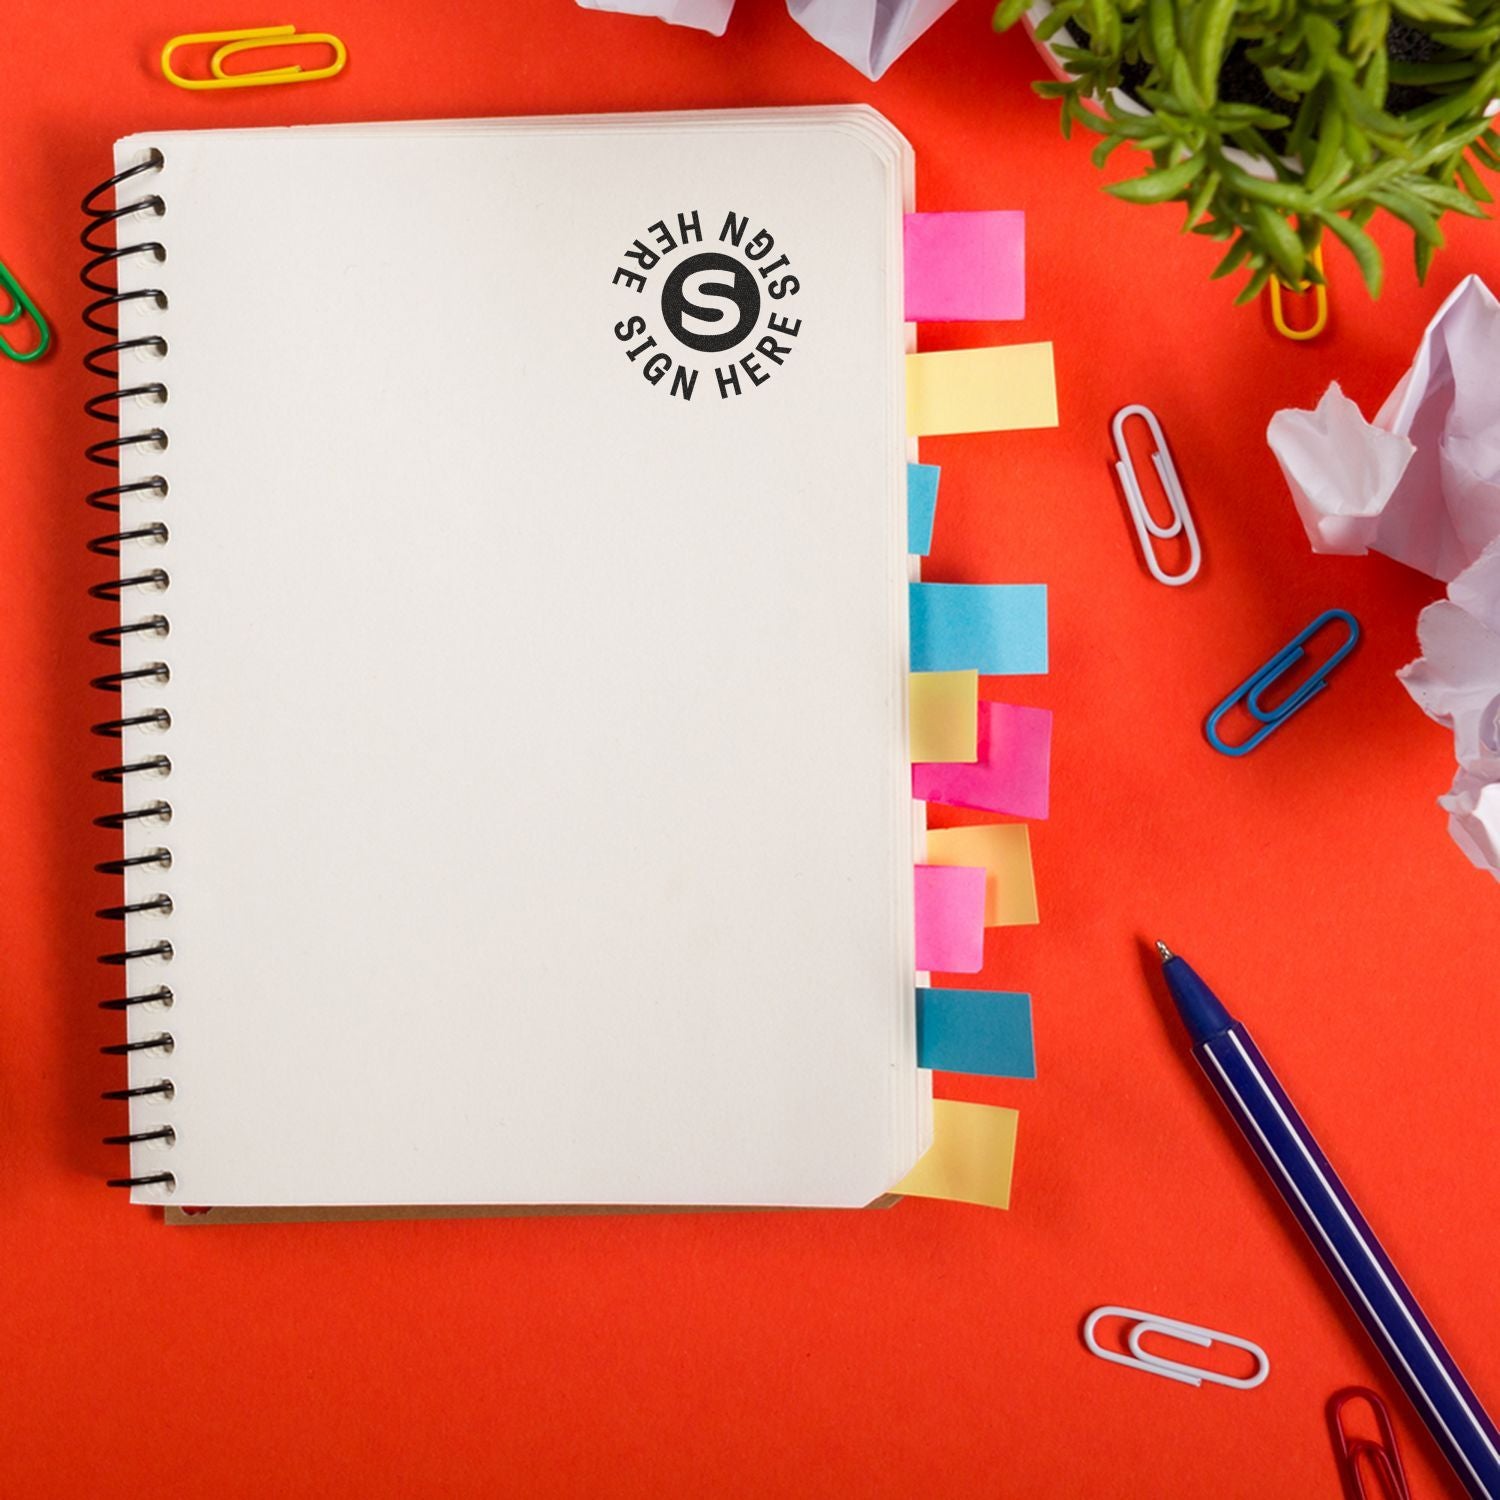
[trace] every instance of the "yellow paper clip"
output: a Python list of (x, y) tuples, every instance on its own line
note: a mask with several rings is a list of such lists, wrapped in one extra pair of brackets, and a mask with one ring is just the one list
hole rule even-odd
[[(308, 82), (330, 77), (342, 71), (347, 61), (347, 50), (340, 38), (328, 33), (298, 33), (293, 25), (188, 34), (175, 37), (166, 44), (161, 55), (162, 72), (170, 83), (187, 90), (204, 90)], [(333, 59), (326, 67), (311, 69), (296, 65), (239, 74), (226, 74), (223, 65), (226, 59), (241, 52), (257, 48), (322, 43), (332, 49)], [(184, 78), (173, 69), (171, 60), (173, 53), (182, 47), (220, 42), (209, 61), (211, 78)]]
[(1327, 325), (1329, 310), (1327, 285), (1323, 275), (1323, 261), (1321, 244), (1313, 250), (1310, 259), (1320, 279), (1311, 286), (1304, 284), (1301, 293), (1311, 292), (1314, 299), (1315, 316), (1313, 322), (1305, 328), (1292, 328), (1285, 322), (1282, 303), (1282, 286), (1274, 276), (1269, 283), (1272, 321), (1277, 331), (1289, 340), (1302, 341), (1313, 339), (1323, 332)]

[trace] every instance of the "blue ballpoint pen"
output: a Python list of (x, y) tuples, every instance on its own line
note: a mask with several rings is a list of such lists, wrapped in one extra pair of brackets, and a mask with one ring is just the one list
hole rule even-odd
[(1243, 1026), (1232, 1018), (1192, 968), (1158, 941), (1165, 980), (1193, 1042), (1198, 1061), (1471, 1496), (1481, 1500), (1500, 1500), (1500, 1434), (1451, 1358)]

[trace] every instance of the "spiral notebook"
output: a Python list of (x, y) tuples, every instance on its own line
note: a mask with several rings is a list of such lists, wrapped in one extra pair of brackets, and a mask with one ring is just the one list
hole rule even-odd
[(865, 1205), (903, 1177), (930, 1140), (930, 1077), (915, 1066), (911, 811), (906, 742), (907, 591), (901, 229), (913, 182), (910, 148), (865, 107), (142, 134), (116, 146), (118, 182), (90, 200), (101, 275), (119, 278), (92, 314), (118, 366), (119, 556), (120, 623), (97, 633), (122, 659), (110, 673), (123, 839), (117, 1006), (131, 1197), (170, 1205)]

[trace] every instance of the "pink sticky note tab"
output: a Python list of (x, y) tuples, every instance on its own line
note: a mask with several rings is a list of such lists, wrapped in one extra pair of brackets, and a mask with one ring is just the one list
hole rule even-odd
[(913, 765), (913, 795), (920, 800), (1032, 819), (1044, 819), (1048, 817), (1050, 748), (1052, 711), (981, 700), (977, 725), (977, 760), (973, 763), (924, 763)]
[(905, 319), (920, 322), (1014, 320), (1024, 317), (1024, 213), (1020, 211), (979, 211), (969, 212), (907, 213), (904, 220)]
[(982, 868), (919, 865), (915, 867), (916, 923), (916, 969), (958, 973), (978, 973), (982, 967), (986, 882), (986, 871)]

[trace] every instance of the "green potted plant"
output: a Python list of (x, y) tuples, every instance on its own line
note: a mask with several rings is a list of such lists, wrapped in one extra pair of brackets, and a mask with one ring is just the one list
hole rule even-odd
[(1395, 216), (1412, 230), (1419, 278), (1443, 242), (1438, 220), (1447, 211), (1483, 218), (1492, 196), (1475, 167), (1500, 168), (1487, 114), (1500, 87), (1500, 0), (1001, 0), (993, 24), (1001, 32), (1024, 20), (1054, 76), (1033, 86), (1040, 95), (1061, 100), (1063, 134), (1079, 123), (1102, 136), (1093, 153), (1098, 166), (1123, 143), (1150, 152), (1151, 170), (1106, 189), (1130, 203), (1186, 203), (1186, 228), (1229, 244), (1215, 277), (1249, 269), (1239, 302), (1254, 297), (1272, 276), (1293, 289), (1322, 279), (1311, 257), (1326, 231), (1348, 246), (1373, 297), (1379, 294), (1383, 270), (1380, 250), (1364, 226), (1380, 210)]

